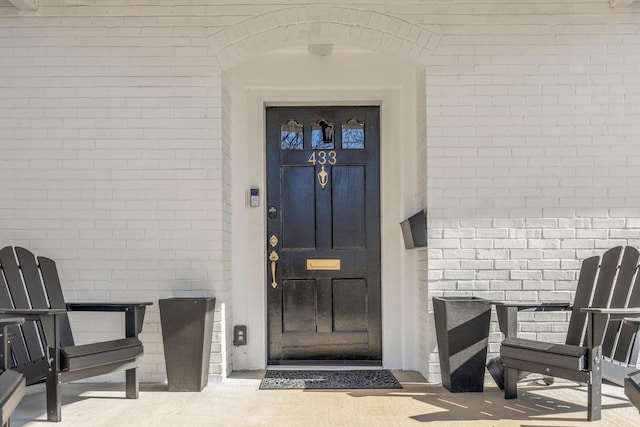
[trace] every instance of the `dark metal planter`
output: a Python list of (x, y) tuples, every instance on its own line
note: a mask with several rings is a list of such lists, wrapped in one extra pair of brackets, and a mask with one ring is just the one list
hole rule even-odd
[(207, 385), (215, 304), (215, 298), (206, 298), (177, 298), (161, 299), (159, 302), (162, 332), (169, 391), (200, 391)]
[(483, 388), (491, 309), (490, 301), (475, 297), (433, 297), (434, 314), (442, 380), (443, 386), (451, 392), (482, 392)]

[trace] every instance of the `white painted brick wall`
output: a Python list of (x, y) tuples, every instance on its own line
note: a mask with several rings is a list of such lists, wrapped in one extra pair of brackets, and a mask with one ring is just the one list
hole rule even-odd
[[(66, 6), (59, 2), (41, 1), (39, 12), (18, 12), (8, 3), (1, 4), (0, 107), (0, 168), (3, 203), (0, 213), (0, 234), (3, 245), (22, 245), (58, 261), (66, 297), (70, 300), (149, 300), (155, 303), (147, 314), (142, 336), (144, 344), (143, 380), (163, 379), (164, 369), (157, 299), (174, 296), (218, 295), (224, 302), (226, 281), (222, 273), (225, 262), (224, 229), (224, 179), (220, 149), (220, 78), (213, 65), (202, 36), (215, 28), (215, 19), (206, 28), (193, 22), (200, 9), (181, 15), (171, 6), (122, 7)], [(123, 326), (117, 322), (111, 327), (95, 315), (90, 322), (76, 322), (75, 332), (80, 342), (118, 334)], [(214, 348), (222, 342), (220, 331), (221, 319), (218, 312)], [(214, 356), (212, 373), (222, 374), (222, 361)]]
[[(428, 196), (430, 235), (428, 296), (459, 294), (482, 296), (492, 299), (571, 300), (581, 259), (617, 244), (639, 245), (637, 226), (640, 202), (635, 194), (640, 173), (632, 168), (640, 152), (638, 141), (640, 104), (633, 101), (640, 90), (637, 77), (640, 66), (637, 6), (611, 12), (605, 2), (538, 2), (526, 4), (484, 3), (468, 14), (463, 4), (439, 5), (451, 14), (445, 19), (437, 14), (425, 15), (425, 23), (436, 25), (451, 24), (451, 32), (444, 28), (442, 38), (427, 67), (427, 116)], [(521, 324), (521, 336), (562, 341), (566, 327), (566, 314), (543, 314)], [(494, 354), (499, 350), (500, 333), (493, 323), (489, 351)], [(428, 370), (432, 380), (439, 377), (436, 358), (431, 357)]]
[[(24, 246), (58, 260), (69, 300), (156, 299), (176, 295), (215, 295), (219, 298), (213, 349), (230, 352), (231, 303), (229, 286), (230, 241), (228, 105), (222, 105), (221, 65), (258, 51), (323, 36), (374, 49), (389, 49), (420, 61), (425, 68), (426, 119), (416, 127), (427, 136), (418, 149), (421, 194), (429, 211), (429, 249), (420, 253), (421, 370), (435, 381), (439, 375), (428, 308), (433, 294), (470, 294), (495, 299), (571, 299), (580, 259), (619, 243), (640, 246), (640, 144), (640, 5), (610, 10), (607, 0), (420, 2), (341, 2), (339, 7), (318, 6), (311, 2), (237, 2), (214, 0), (187, 5), (146, 0), (98, 5), (88, 0), (68, 1), (40, 0), (37, 12), (18, 11), (5, 0), (0, 6), (0, 242)], [(149, 310), (143, 334), (145, 345), (144, 378), (151, 381), (164, 375), (157, 305)], [(522, 326), (522, 335), (560, 340), (567, 316), (544, 314)], [(82, 339), (115, 333), (98, 320), (81, 324), (75, 331)], [(212, 361), (211, 374), (222, 375), (230, 369), (223, 352)], [(498, 351), (499, 335), (493, 324), (490, 351)]]

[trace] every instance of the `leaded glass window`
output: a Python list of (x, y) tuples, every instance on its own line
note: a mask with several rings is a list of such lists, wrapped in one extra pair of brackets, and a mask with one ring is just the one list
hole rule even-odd
[(303, 125), (297, 122), (296, 120), (290, 119), (285, 123), (281, 125), (281, 149), (286, 150), (303, 150)]
[(357, 119), (353, 118), (342, 124), (342, 149), (364, 149), (365, 146), (364, 123), (360, 123)]
[(328, 122), (324, 119), (322, 119), (317, 122), (311, 125), (312, 139), (312, 149), (334, 149), (334, 124)]

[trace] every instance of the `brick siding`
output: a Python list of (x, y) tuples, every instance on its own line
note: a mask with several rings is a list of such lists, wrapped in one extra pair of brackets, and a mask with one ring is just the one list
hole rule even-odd
[[(222, 377), (231, 369), (229, 358), (232, 308), (230, 281), (230, 190), (229, 107), (224, 102), (223, 69), (251, 55), (280, 47), (324, 41), (392, 52), (415, 61), (425, 71), (426, 117), (417, 126), (426, 136), (417, 154), (421, 161), (422, 196), (429, 215), (429, 249), (419, 254), (420, 370), (432, 380), (439, 379), (429, 307), (432, 295), (459, 293), (498, 299), (571, 299), (580, 259), (616, 244), (640, 245), (640, 4), (611, 9), (607, 0), (419, 2), (392, 1), (384, 2), (347, 1), (326, 5), (311, 1), (289, 2), (204, 0), (188, 6), (163, 1), (111, 2), (40, 0), (38, 11), (19, 11), (5, 0), (0, 0), (0, 225), (1, 244), (22, 245), (59, 261), (66, 296), (71, 300), (147, 300), (179, 295), (215, 295), (218, 299), (211, 374)], [(165, 377), (157, 307), (149, 310), (142, 338), (145, 344), (143, 380), (150, 381)], [(566, 315), (545, 313), (522, 325), (522, 335), (561, 340)], [(80, 339), (112, 334), (98, 318), (75, 328)], [(498, 350), (499, 334), (493, 324), (490, 351)]]

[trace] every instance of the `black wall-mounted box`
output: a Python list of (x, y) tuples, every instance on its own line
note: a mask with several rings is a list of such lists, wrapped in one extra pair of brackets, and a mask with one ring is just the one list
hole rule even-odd
[(421, 210), (407, 219), (400, 223), (403, 235), (405, 246), (406, 249), (410, 249), (423, 247), (427, 247), (427, 224), (425, 210)]

